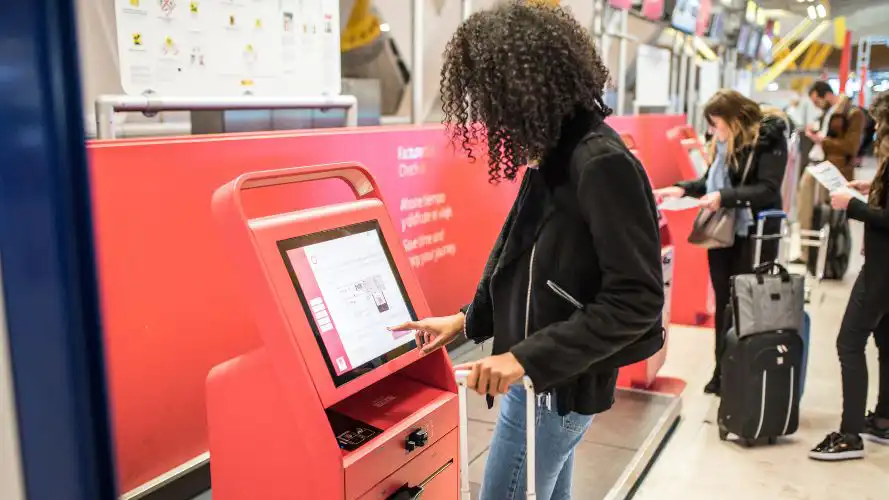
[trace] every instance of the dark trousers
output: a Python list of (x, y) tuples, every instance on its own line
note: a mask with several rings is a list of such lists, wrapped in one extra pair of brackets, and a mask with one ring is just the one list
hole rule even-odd
[(869, 337), (873, 334), (879, 353), (879, 394), (876, 414), (883, 418), (889, 418), (889, 301), (884, 297), (869, 297), (866, 288), (866, 275), (862, 272), (857, 278), (852, 290), (836, 343), (842, 372), (843, 400), (843, 411), (841, 432), (855, 434), (861, 433), (864, 429), (868, 387), (868, 373), (865, 354), (866, 347)]
[[(710, 276), (715, 298), (715, 355), (716, 365), (714, 376), (719, 376), (721, 372), (721, 361), (725, 348), (725, 339), (727, 331), (731, 325), (731, 318), (727, 317), (726, 310), (730, 302), (730, 281), (732, 276), (752, 273), (754, 256), (755, 244), (751, 238), (737, 238), (734, 245), (728, 248), (712, 249), (708, 251), (708, 257)], [(776, 242), (763, 242), (762, 249), (761, 262), (774, 261), (777, 257), (779, 248)]]

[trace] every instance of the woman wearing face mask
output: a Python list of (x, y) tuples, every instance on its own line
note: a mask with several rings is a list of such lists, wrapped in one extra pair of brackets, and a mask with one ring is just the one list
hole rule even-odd
[[(842, 372), (843, 402), (842, 422), (839, 431), (830, 434), (810, 452), (810, 457), (817, 460), (834, 461), (863, 458), (865, 453), (862, 436), (876, 443), (889, 445), (889, 299), (889, 267), (886, 257), (889, 252), (889, 165), (889, 92), (876, 97), (871, 107), (871, 113), (877, 123), (875, 152), (880, 165), (873, 181), (853, 181), (849, 186), (867, 197), (867, 202), (859, 199), (849, 190), (837, 190), (830, 196), (833, 208), (846, 211), (849, 218), (864, 223), (864, 247), (865, 263), (854, 284), (836, 342)], [(868, 372), (865, 351), (871, 334), (879, 351), (879, 393), (875, 411), (866, 415), (868, 387)]]
[[(719, 395), (721, 389), (720, 362), (729, 325), (725, 314), (730, 295), (730, 278), (735, 275), (753, 272), (754, 241), (750, 238), (755, 232), (755, 217), (758, 212), (782, 208), (781, 187), (787, 163), (786, 119), (780, 110), (765, 108), (734, 90), (720, 90), (706, 104), (704, 112), (714, 138), (710, 142), (710, 166), (702, 178), (678, 183), (674, 186), (656, 190), (655, 194), (660, 199), (688, 196), (699, 198), (701, 207), (713, 210), (720, 208), (737, 208), (734, 246), (708, 250), (709, 270), (715, 296), (716, 367), (712, 378), (705, 388), (706, 393)], [(763, 245), (761, 260), (767, 261), (776, 259), (778, 246), (768, 243)]]

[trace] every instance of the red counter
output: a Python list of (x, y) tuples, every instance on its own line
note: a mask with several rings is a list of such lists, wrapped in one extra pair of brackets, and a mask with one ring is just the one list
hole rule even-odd
[[(489, 185), (484, 161), (473, 163), (453, 150), (440, 126), (212, 136), (157, 140), (93, 142), (88, 145), (91, 172), (98, 262), (110, 390), (121, 491), (128, 491), (207, 451), (204, 380), (211, 367), (258, 347), (258, 335), (244, 303), (238, 297), (232, 266), (222, 251), (215, 251), (220, 242), (209, 211), (209, 200), (216, 187), (244, 172), (301, 165), (353, 161), (361, 162), (377, 177), (405, 251), (434, 315), (451, 313), (471, 297), (491, 246), (517, 191), (517, 184)], [(675, 158), (661, 153), (667, 147), (666, 130), (685, 120), (680, 116), (610, 117), (609, 122), (619, 131), (632, 134), (655, 186), (668, 185), (680, 178)], [(276, 213), (342, 200), (351, 194), (338, 184), (315, 187), (286, 186), (260, 198), (246, 194), (244, 201), (248, 216)]]

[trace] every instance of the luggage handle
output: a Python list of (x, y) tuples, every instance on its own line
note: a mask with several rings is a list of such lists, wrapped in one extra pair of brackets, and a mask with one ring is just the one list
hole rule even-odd
[[(459, 421), (460, 467), (460, 500), (470, 500), (471, 491), (469, 477), (468, 407), (467, 402), (468, 391), (466, 385), (467, 380), (470, 374), (470, 370), (455, 370), (455, 376), (458, 387)], [(526, 392), (526, 473), (527, 479), (526, 498), (530, 500), (536, 499), (536, 397), (533, 384), (529, 376), (524, 376), (522, 382)]]
[(754, 273), (757, 277), (757, 281), (761, 286), (764, 282), (764, 276), (770, 274), (774, 270), (778, 270), (777, 274), (781, 277), (782, 282), (790, 282), (790, 273), (784, 266), (776, 262), (769, 262), (758, 265), (754, 270)]
[[(788, 237), (788, 216), (783, 210), (775, 209), (760, 211), (756, 217), (756, 234), (750, 237), (755, 243), (754, 255), (753, 259), (754, 267), (760, 267), (762, 258), (762, 245), (764, 241), (778, 241), (779, 243), (777, 259), (783, 260), (787, 257), (782, 248), (781, 243)], [(776, 219), (780, 220), (780, 227), (776, 235), (764, 235), (766, 221), (770, 219)]]

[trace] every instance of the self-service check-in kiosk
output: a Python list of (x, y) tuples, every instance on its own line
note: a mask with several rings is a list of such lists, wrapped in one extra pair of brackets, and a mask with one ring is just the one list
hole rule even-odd
[[(359, 164), (336, 164), (245, 174), (215, 191), (212, 207), (243, 283), (243, 298), (251, 307), (262, 340), (261, 348), (213, 368), (206, 383), (213, 500), (292, 499), (378, 499), (397, 498), (423, 484), (423, 498), (450, 500), (458, 497), (458, 391), (445, 349), (420, 358), (413, 335), (391, 332), (387, 327), (430, 314), (400, 244), (398, 239), (373, 177)], [(266, 189), (283, 184), (313, 182), (334, 177), (350, 184), (357, 201), (257, 218), (247, 218), (241, 199), (244, 191)]]
[(691, 126), (683, 125), (669, 130), (667, 133), (669, 142), (672, 149), (671, 153), (674, 154), (679, 166), (683, 179), (688, 180), (702, 178), (708, 168), (707, 153), (703, 144), (698, 137), (695, 131)]
[[(675, 271), (682, 279), (675, 287), (681, 301), (678, 308), (674, 308), (675, 315), (674, 320), (683, 324), (712, 326), (715, 310), (715, 297), (709, 277), (704, 251), (683, 242), (680, 250), (684, 255)], [(670, 151), (678, 165), (683, 179), (687, 180), (703, 178), (709, 166), (708, 152), (692, 126), (683, 125), (668, 130), (667, 134)], [(673, 230), (689, 234), (698, 210), (685, 210), (669, 213), (670, 225)]]

